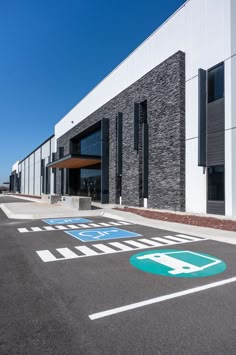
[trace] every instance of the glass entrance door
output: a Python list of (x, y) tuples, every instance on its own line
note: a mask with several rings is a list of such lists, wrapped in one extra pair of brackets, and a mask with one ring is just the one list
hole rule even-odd
[(92, 198), (92, 200), (96, 201), (100, 201), (101, 199), (101, 169), (87, 169), (84, 168), (80, 169), (80, 195), (84, 196), (88, 196)]

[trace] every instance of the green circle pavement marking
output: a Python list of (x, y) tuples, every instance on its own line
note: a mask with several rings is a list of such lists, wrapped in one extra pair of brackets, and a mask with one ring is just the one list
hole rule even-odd
[(194, 278), (212, 276), (223, 272), (226, 270), (227, 266), (223, 261), (215, 257), (210, 255), (192, 251), (184, 250), (162, 249), (160, 250), (151, 250), (142, 252), (134, 255), (130, 257), (130, 263), (135, 267), (145, 272), (148, 272), (154, 274), (171, 277)]

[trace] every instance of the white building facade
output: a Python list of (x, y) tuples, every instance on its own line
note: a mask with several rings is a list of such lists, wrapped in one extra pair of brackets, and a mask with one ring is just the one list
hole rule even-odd
[[(173, 190), (173, 194), (169, 196), (170, 200), (176, 197), (181, 202), (176, 205), (164, 200), (160, 192), (152, 185), (156, 184), (162, 187), (161, 175), (162, 163), (156, 172), (157, 180), (151, 175), (152, 165), (150, 161), (152, 139), (147, 143), (143, 137), (139, 143), (140, 149), (139, 168), (134, 174), (141, 176), (137, 188), (139, 196), (135, 203), (132, 199), (124, 201), (126, 204), (185, 211), (196, 213), (212, 213), (236, 216), (236, 54), (236, 0), (189, 0), (100, 83), (61, 120), (54, 127), (54, 136), (18, 164), (18, 169), (13, 168), (21, 178), (20, 193), (38, 196), (42, 193), (68, 193), (66, 184), (73, 180), (74, 173), (66, 180), (66, 171), (60, 173), (64, 180), (53, 175), (57, 169), (82, 169), (81, 157), (76, 156), (77, 164), (72, 166), (72, 157), (66, 147), (65, 140), (74, 141), (74, 136), (90, 135), (87, 122), (91, 121), (91, 127), (100, 120), (93, 117), (103, 106), (108, 107), (102, 114), (108, 121), (114, 112), (108, 113), (109, 103), (114, 102), (117, 97), (131, 88), (138, 91), (137, 82), (145, 86), (144, 77), (149, 83), (151, 73), (157, 73), (153, 87), (160, 88), (160, 71), (154, 72), (158, 68), (165, 68), (162, 63), (167, 63), (168, 70), (167, 81), (173, 77), (168, 60), (180, 52), (184, 55), (184, 82), (184, 87), (181, 83), (175, 89), (184, 93), (183, 97), (179, 94), (179, 100), (183, 101), (179, 106), (184, 105), (176, 130), (181, 126), (182, 134), (176, 133), (176, 139), (181, 140), (181, 150), (185, 154), (172, 157), (178, 161), (181, 171), (175, 175), (171, 173), (173, 165), (169, 164), (169, 174), (172, 180), (168, 182), (168, 176), (164, 174), (166, 181), (166, 191)], [(108, 172), (101, 166), (102, 196), (105, 184), (109, 185), (106, 190), (105, 202), (113, 202), (122, 201), (128, 184), (125, 172), (128, 168), (125, 161), (119, 158), (117, 151), (125, 152), (127, 146), (123, 141), (117, 143), (117, 131), (113, 131), (113, 124), (110, 120), (108, 137), (109, 165)], [(149, 104), (149, 95), (153, 94), (150, 87), (141, 98), (134, 95), (132, 104), (139, 103), (139, 115), (145, 105), (147, 118), (142, 123), (139, 116), (139, 128), (145, 132), (145, 125), (149, 125), (149, 132), (154, 130), (154, 120), (149, 120), (155, 109), (160, 114), (156, 115), (157, 128), (161, 120), (166, 120), (169, 112), (158, 111), (158, 105), (161, 101), (160, 91), (156, 93), (158, 102)], [(122, 173), (113, 172), (112, 161), (112, 143), (117, 144), (115, 155), (122, 166)], [(41, 160), (49, 167), (51, 183), (42, 182)], [(126, 130), (125, 125), (131, 114), (117, 107), (117, 113), (123, 114), (123, 139)], [(97, 162), (91, 161), (82, 167), (99, 170), (99, 158)], [(135, 137), (135, 118), (132, 117), (133, 127), (129, 124), (131, 142)], [(169, 142), (168, 147), (172, 144), (168, 137), (170, 129), (166, 128), (166, 135), (162, 132), (162, 139)], [(112, 184), (115, 175), (120, 186), (116, 192)], [(60, 148), (64, 150), (64, 144), (67, 158), (63, 159), (59, 152)], [(176, 188), (172, 186), (175, 179), (182, 182)], [(157, 163), (162, 161), (162, 150), (157, 158)], [(156, 206), (152, 201), (151, 191), (157, 201)], [(74, 187), (70, 189), (79, 194), (81, 190)], [(52, 152), (57, 153), (52, 160)], [(133, 184), (135, 184), (138, 180), (134, 177)], [(181, 70), (178, 77), (183, 76)], [(50, 187), (44, 189), (44, 184)], [(65, 185), (63, 190), (59, 185)], [(170, 90), (168, 86), (168, 98)], [(103, 160), (101, 155), (101, 165)]]

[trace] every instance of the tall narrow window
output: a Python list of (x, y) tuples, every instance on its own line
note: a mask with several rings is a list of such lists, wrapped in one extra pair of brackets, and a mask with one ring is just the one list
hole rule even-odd
[(225, 196), (224, 189), (224, 166), (215, 166), (217, 167), (212, 167), (208, 168), (208, 200), (211, 201), (224, 201)]
[(63, 158), (64, 156), (64, 147), (59, 147), (59, 159)]
[(224, 64), (221, 64), (216, 67), (208, 71), (208, 103), (218, 100), (224, 97)]

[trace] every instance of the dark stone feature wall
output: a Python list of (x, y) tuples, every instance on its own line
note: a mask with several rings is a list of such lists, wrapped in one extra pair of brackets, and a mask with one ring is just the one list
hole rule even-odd
[[(149, 148), (148, 207), (180, 211), (185, 211), (185, 57), (184, 53), (179, 51), (166, 60), (96, 111), (59, 138), (57, 142), (58, 148), (64, 145), (64, 155), (69, 154), (70, 139), (87, 129), (104, 118), (109, 119), (109, 203), (116, 203), (117, 191), (117, 179), (116, 175), (117, 165), (116, 159), (117, 155), (116, 126), (116, 117), (119, 111), (123, 113), (123, 147), (122, 186), (122, 205), (139, 206), (143, 204), (143, 200), (140, 196), (140, 184), (142, 180), (140, 174), (142, 161), (141, 148), (134, 150), (134, 129), (133, 125), (134, 111), (134, 103), (140, 103), (147, 100), (147, 120), (149, 135)], [(60, 174), (57, 174), (57, 193), (60, 192)], [(140, 123), (142, 118), (140, 114)]]

